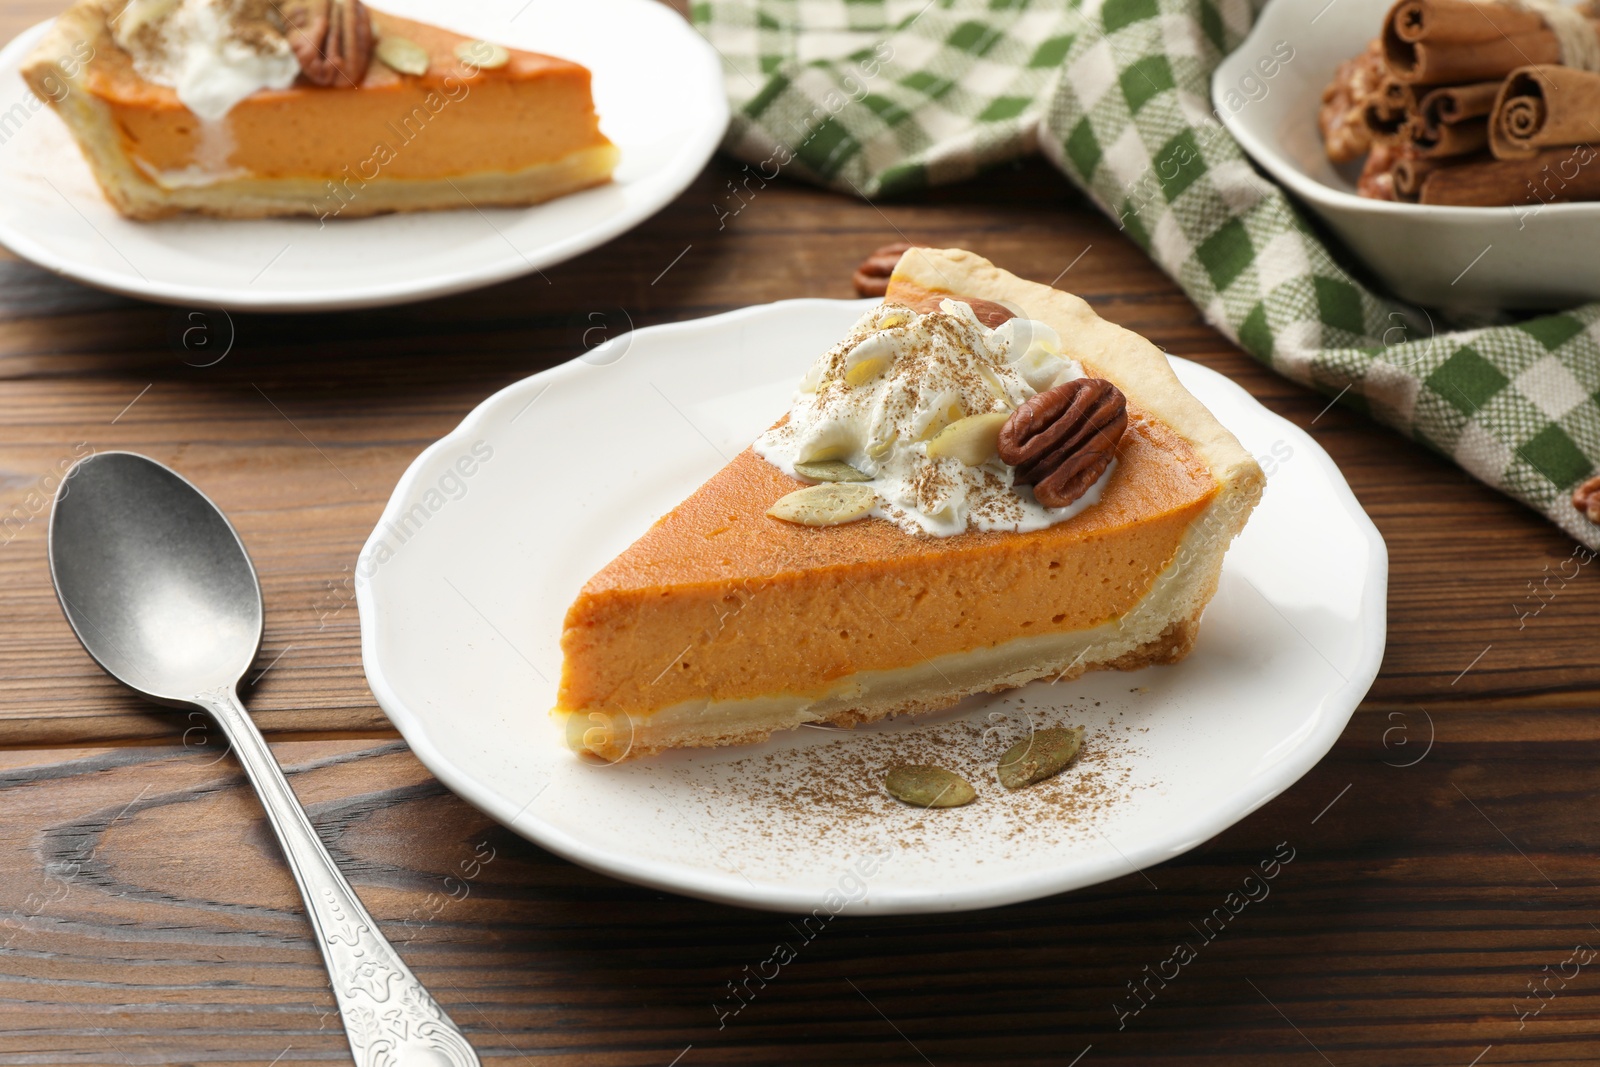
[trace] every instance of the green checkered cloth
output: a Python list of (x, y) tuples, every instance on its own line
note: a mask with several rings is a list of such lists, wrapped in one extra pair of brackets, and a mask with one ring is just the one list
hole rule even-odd
[(757, 181), (783, 172), (867, 198), (891, 196), (968, 178), (991, 165), (1041, 150), (1150, 253), (1222, 333), (1275, 370), (1362, 410), (1456, 461), (1477, 478), (1538, 510), (1584, 544), (1600, 548), (1600, 530), (1572, 507), (1569, 493), (1600, 466), (1600, 304), (1507, 326), (1434, 334), (1407, 309), (1370, 292), (1341, 268), (1280, 190), (1261, 179), (1214, 116), (1209, 91), (1211, 70), (1247, 33), (1255, 12), (1246, 0), (869, 0), (700, 0), (691, 7), (695, 25), (721, 54), (734, 115), (725, 146)]

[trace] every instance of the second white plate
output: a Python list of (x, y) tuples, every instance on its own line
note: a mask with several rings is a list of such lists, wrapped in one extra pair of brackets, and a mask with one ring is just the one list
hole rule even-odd
[[(364, 663), (374, 694), (420, 758), (450, 789), (549, 850), (620, 878), (714, 900), (789, 911), (926, 912), (994, 906), (1092, 884), (1174, 857), (1226, 828), (1292, 784), (1330, 748), (1376, 675), (1385, 643), (1386, 548), (1325, 451), (1216, 371), (1174, 359), (1181, 379), (1261, 459), (1270, 476), (1264, 499), (1230, 553), (1195, 649), (1181, 664), (973, 698), (951, 711), (850, 730), (798, 729), (756, 746), (675, 753), (609, 767), (579, 762), (548, 717), (559, 675), (561, 618), (583, 582), (782, 414), (805, 367), (842, 334), (870, 302), (795, 300), (636, 332), (495, 394), (416, 460), (400, 481), (356, 568)], [(1085, 755), (1059, 778), (1012, 795), (993, 783), (993, 761), (1033, 724), (1086, 725)], [(983, 792), (969, 807), (933, 812), (907, 808), (883, 794), (880, 779), (889, 762), (936, 762), (964, 772)]]
[(475, 36), (580, 62), (589, 68), (602, 130), (620, 147), (621, 159), (613, 183), (527, 208), (476, 208), (320, 222), (314, 219), (222, 220), (194, 217), (140, 223), (123, 218), (105, 200), (62, 121), (30, 94), (17, 71), (47, 25), (26, 31), (0, 51), (0, 111), (8, 115), (0, 136), (0, 241), (26, 259), (76, 280), (131, 296), (188, 306), (262, 310), (323, 310), (383, 305), (458, 292), (519, 276), (573, 257), (625, 232), (676, 198), (699, 173), (721, 139), (729, 117), (718, 56), (680, 16), (655, 0), (479, 0), (469, 5), (446, 5), (434, 0), (382, 0), (381, 9)]

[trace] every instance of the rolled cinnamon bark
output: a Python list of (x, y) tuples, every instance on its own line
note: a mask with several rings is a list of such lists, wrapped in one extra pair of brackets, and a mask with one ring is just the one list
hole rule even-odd
[(1362, 110), (1363, 120), (1372, 138), (1378, 140), (1394, 140), (1405, 134), (1415, 109), (1416, 101), (1410, 86), (1387, 75), (1381, 82)]
[(1386, 15), (1382, 38), (1385, 63), (1396, 78), (1411, 85), (1429, 85), (1497, 79), (1524, 65), (1560, 64), (1562, 58), (1558, 38), (1539, 15), (1497, 3), (1468, 0), (1399, 0)]
[(1419, 157), (1413, 153), (1407, 153), (1400, 156), (1393, 165), (1391, 173), (1395, 199), (1405, 202), (1415, 203), (1419, 201), (1422, 186), (1427, 177), (1439, 169), (1486, 161), (1492, 158), (1486, 152), (1463, 157)]
[(1413, 44), (1429, 41), (1446, 41), (1454, 43), (1467, 43), (1491, 41), (1500, 37), (1528, 33), (1544, 27), (1543, 20), (1536, 13), (1518, 9), (1509, 5), (1475, 0), (1398, 0), (1386, 14), (1382, 37), (1386, 51), (1395, 43)]
[(1600, 152), (1586, 144), (1568, 147), (1546, 149), (1526, 159), (1508, 160), (1491, 159), (1484, 162), (1468, 163), (1436, 169), (1422, 181), (1420, 203), (1447, 206), (1536, 206), (1549, 203), (1600, 199)]
[(1397, 141), (1403, 137), (1411, 124), (1411, 117), (1416, 111), (1416, 99), (1411, 92), (1411, 87), (1392, 78), (1385, 78), (1362, 110), (1362, 122), (1366, 122), (1366, 131), (1374, 141)]
[(1421, 96), (1417, 106), (1418, 113), (1424, 123), (1433, 127), (1460, 122), (1489, 115), (1493, 109), (1502, 83), (1494, 81), (1476, 83), (1434, 89)]
[(1497, 159), (1528, 159), (1546, 147), (1600, 142), (1600, 75), (1559, 65), (1521, 67), (1511, 73), (1499, 90), (1489, 124), (1489, 145)]
[(1452, 124), (1442, 124), (1430, 129), (1419, 119), (1409, 124), (1407, 132), (1417, 156), (1424, 158), (1432, 158), (1458, 156), (1479, 152), (1486, 148), (1488, 141), (1487, 121), (1481, 117)]
[(1492, 107), (1499, 85), (1493, 81), (1431, 90), (1421, 97), (1406, 133), (1418, 156), (1424, 158), (1466, 155), (1480, 151), (1486, 146), (1488, 135), (1486, 117)]

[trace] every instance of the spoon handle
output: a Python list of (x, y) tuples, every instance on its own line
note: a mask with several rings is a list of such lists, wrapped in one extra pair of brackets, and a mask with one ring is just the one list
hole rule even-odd
[(480, 1067), (474, 1050), (401, 959), (336, 866), (264, 740), (230, 686), (197, 694), (192, 700), (213, 713), (256, 790), (298, 884), (327, 967), (354, 1058), (363, 1067), (448, 1064), (452, 1067)]

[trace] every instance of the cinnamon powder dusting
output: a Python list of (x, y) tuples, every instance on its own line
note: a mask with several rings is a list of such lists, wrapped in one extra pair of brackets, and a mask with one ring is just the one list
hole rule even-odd
[[(692, 779), (697, 801), (712, 809), (740, 809), (739, 820), (718, 819), (718, 843), (732, 854), (750, 848), (800, 862), (819, 853), (859, 854), (889, 840), (896, 849), (919, 852), (940, 841), (968, 834), (981, 835), (986, 854), (999, 858), (1058, 845), (1099, 841), (1098, 825), (1139, 792), (1159, 785), (1136, 780), (1132, 768), (1141, 754), (1135, 729), (1116, 712), (1107, 722), (1102, 711), (1030, 704), (1024, 695), (1005, 699), (989, 698), (987, 715), (920, 723), (912, 728), (870, 729), (812, 728), (838, 733), (836, 740), (675, 772)], [(1089, 728), (1078, 757), (1057, 776), (1013, 792), (1000, 786), (994, 769), (1001, 755), (1033, 729), (1082, 725), (1087, 717), (1103, 723)], [(884, 792), (883, 779), (892, 766), (930, 763), (958, 773), (976, 788), (980, 797), (967, 807), (930, 811), (904, 805)]]

